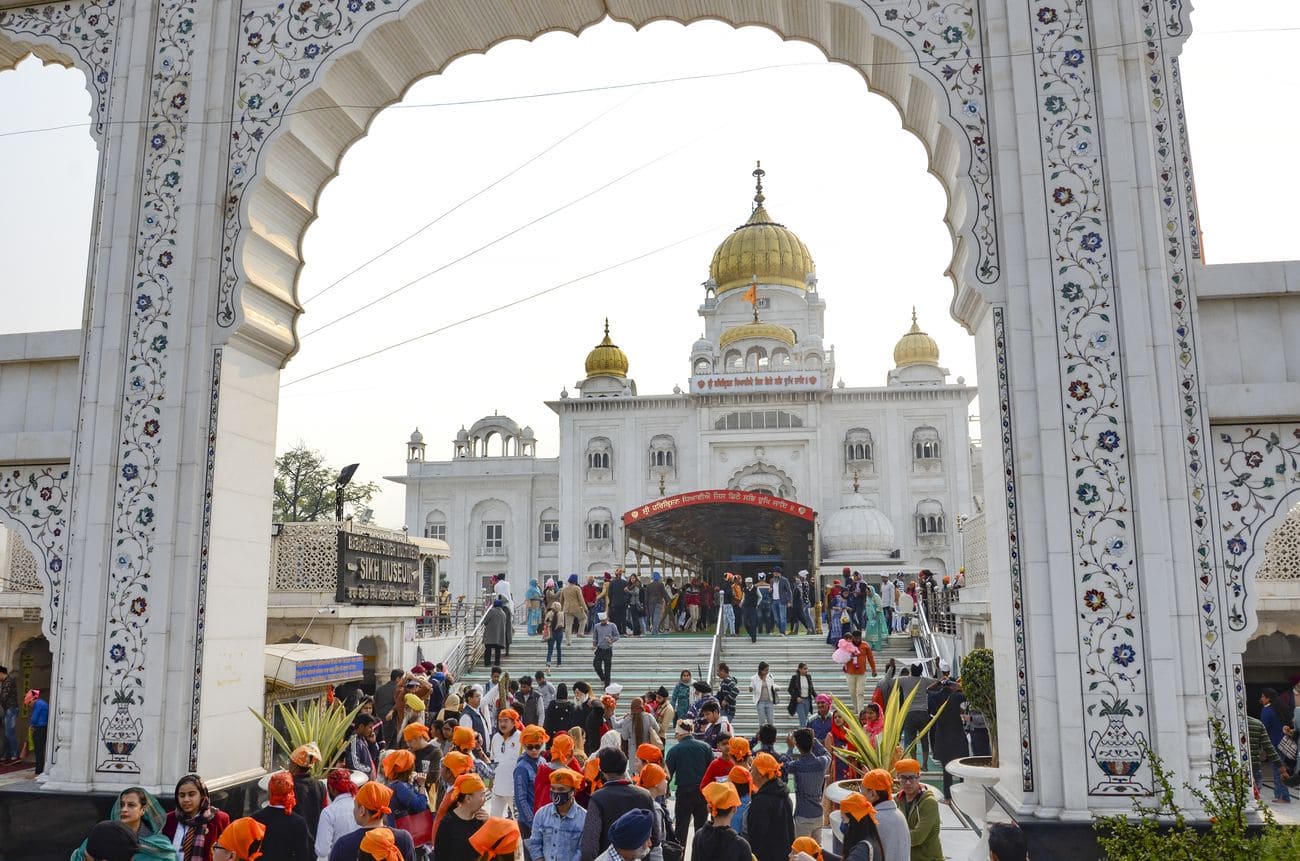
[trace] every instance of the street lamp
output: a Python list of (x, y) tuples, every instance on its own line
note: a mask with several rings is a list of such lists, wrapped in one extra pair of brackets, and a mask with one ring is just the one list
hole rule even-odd
[(336, 500), (335, 504), (336, 522), (342, 522), (344, 511), (344, 490), (350, 482), (359, 466), (359, 463), (353, 463), (343, 468), (335, 482), (335, 488)]

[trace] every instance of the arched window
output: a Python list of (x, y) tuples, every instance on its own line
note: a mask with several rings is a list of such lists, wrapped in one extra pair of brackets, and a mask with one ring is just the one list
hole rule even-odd
[(941, 442), (937, 429), (931, 426), (920, 426), (913, 431), (912, 440), (914, 459), (919, 465), (932, 465), (941, 460)]
[(745, 370), (750, 371), (756, 371), (767, 368), (768, 361), (766, 350), (761, 347), (756, 346), (751, 348), (746, 352), (745, 363)]
[(917, 537), (926, 539), (941, 538), (946, 535), (944, 514), (941, 502), (934, 499), (925, 499), (918, 503), (915, 516)]
[(730, 350), (725, 354), (724, 365), (727, 372), (739, 372), (744, 370), (744, 358), (739, 350)]
[(869, 469), (874, 463), (874, 443), (870, 430), (859, 427), (850, 429), (846, 434), (844, 445), (846, 472)]
[(789, 369), (793, 367), (792, 359), (788, 351), (784, 349), (778, 348), (773, 351), (770, 358), (770, 367), (774, 369)]
[(697, 360), (694, 365), (694, 373), (697, 375), (704, 375), (709, 374), (712, 370), (712, 363), (707, 359), (702, 358)]
[(599, 507), (588, 510), (585, 527), (589, 550), (596, 551), (607, 549), (612, 535), (612, 515), (608, 508)]
[(817, 370), (822, 368), (822, 359), (819, 353), (810, 353), (805, 356), (804, 363), (805, 369), (812, 370)]
[(606, 437), (595, 437), (589, 441), (586, 451), (587, 481), (608, 481), (612, 479), (612, 444)]
[(670, 434), (660, 434), (650, 438), (648, 450), (649, 477), (672, 477), (676, 475), (676, 447), (675, 440)]
[(444, 513), (439, 510), (434, 510), (427, 515), (424, 530), (424, 537), (446, 541), (446, 517)]

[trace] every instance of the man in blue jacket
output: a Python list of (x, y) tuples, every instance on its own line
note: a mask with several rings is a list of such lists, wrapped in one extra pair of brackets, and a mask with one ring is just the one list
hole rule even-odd
[[(1270, 741), (1275, 749), (1279, 744), (1283, 736), (1283, 724), (1275, 709), (1273, 702), (1277, 697), (1277, 692), (1271, 688), (1266, 688), (1261, 692), (1259, 701), (1261, 706), (1260, 719), (1266, 730)], [(1291, 799), (1288, 788), (1284, 782), (1279, 762), (1273, 762), (1272, 766), (1273, 774), (1273, 789), (1274, 803), (1290, 803)]]
[[(534, 724), (526, 726), (521, 733), (522, 755), (518, 758), (513, 774), (514, 800), (517, 820), (521, 834), (521, 842), (530, 838), (534, 815), (535, 782), (540, 763), (539, 759), (544, 746), (549, 738), (543, 728)], [(523, 844), (526, 861), (531, 861), (527, 845)]]

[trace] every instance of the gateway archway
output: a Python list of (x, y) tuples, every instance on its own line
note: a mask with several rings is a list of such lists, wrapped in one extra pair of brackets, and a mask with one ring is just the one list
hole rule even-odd
[[(705, 0), (562, 0), (487, 4), (465, 0), (341, 0), (69, 4), (8, 8), (0, 14), (0, 60), (8, 62), (34, 47), (42, 57), (83, 67), (94, 90), (102, 157), (76, 451), (70, 474), (19, 466), (3, 473), (4, 513), (40, 554), (57, 667), (49, 790), (169, 785), (184, 770), (233, 775), (260, 764), (259, 731), (245, 711), (260, 701), (261, 650), (278, 371), (295, 349), (301, 237), (343, 152), (411, 82), (504, 40), (560, 30), (576, 33), (607, 16), (639, 26), (656, 19), (754, 24), (816, 45), (898, 106), (904, 125), (922, 140), (949, 198), (955, 316), (977, 337), (983, 425), (999, 437), (985, 451), (991, 597), (1003, 714), (1004, 794), (1025, 815), (1075, 818), (1150, 789), (1149, 766), (1135, 741), (1147, 739), (1178, 774), (1203, 771), (1207, 716), (1223, 717), (1240, 733), (1240, 663), (1213, 520), (1189, 261), (1197, 252), (1191, 177), (1174, 59), (1186, 34), (1186, 4), (1062, 0), (1025, 6), (994, 0), (929, 4), (880, 0)], [(38, 479), (72, 500), (66, 529), (33, 501)], [(1124, 780), (1114, 779), (1115, 737), (1125, 740)], [(194, 687), (168, 683), (174, 668)], [(1059, 659), (1067, 642), (1077, 661)]]
[(636, 556), (639, 569), (641, 558), (648, 559), (651, 569), (663, 564), (685, 563), (691, 573), (700, 575), (709, 583), (720, 584), (723, 572), (746, 574), (779, 568), (789, 574), (804, 569), (816, 574), (816, 511), (797, 502), (762, 493), (721, 489), (690, 492), (651, 501), (622, 514), (625, 553)]

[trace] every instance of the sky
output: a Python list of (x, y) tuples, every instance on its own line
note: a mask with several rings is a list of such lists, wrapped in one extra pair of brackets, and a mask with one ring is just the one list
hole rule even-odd
[[(713, 249), (750, 214), (755, 160), (762, 160), (770, 215), (798, 233), (814, 254), (839, 376), (849, 386), (882, 385), (913, 306), (953, 376), (975, 381), (973, 342), (948, 313), (953, 287), (944, 274), (952, 253), (942, 187), (927, 173), (923, 145), (901, 127), (897, 111), (848, 67), (827, 64), (818, 49), (757, 28), (659, 22), (641, 29), (606, 21), (577, 37), (557, 32), (457, 60), (443, 74), (416, 82), (403, 102), (381, 113), (326, 188), (304, 243), (302, 348), (283, 373), (277, 449), (304, 442), (338, 465), (360, 461), (358, 480), (378, 481), (383, 491), (373, 505), (381, 524), (402, 525), (402, 488), (381, 478), (405, 472), (405, 441), (417, 425), (424, 434), (430, 459), (449, 459), (455, 430), (495, 411), (535, 428), (541, 457), (557, 453), (557, 422), (543, 401), (573, 388), (608, 316), (613, 338), (627, 353), (640, 394), (666, 393), (689, 378), (689, 347), (703, 332), (697, 310)], [(1286, 82), (1300, 8), (1285, 0), (1201, 0), (1183, 57), (1183, 78), (1206, 255), (1214, 263), (1299, 258), (1289, 171), (1278, 178), (1274, 167), (1294, 165), (1300, 118), (1266, 81)], [(27, 60), (0, 79), (0, 333), (77, 328), (82, 316), (86, 262), (89, 235), (96, 155), (86, 124), (91, 104), (80, 72)], [(333, 371), (329, 366), (431, 332), (429, 336)], [(614, 85), (694, 76), (695, 80), (610, 88)], [(1272, 31), (1241, 32), (1244, 22), (1267, 22)], [(516, 96), (594, 88), (589, 92), (522, 98)], [(15, 134), (65, 124), (71, 129)]]

